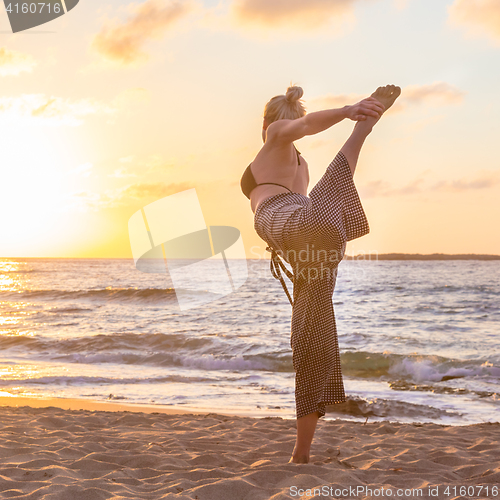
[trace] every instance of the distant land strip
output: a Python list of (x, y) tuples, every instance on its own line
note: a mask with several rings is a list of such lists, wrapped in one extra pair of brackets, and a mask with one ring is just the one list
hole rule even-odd
[(388, 253), (384, 254), (379, 254), (373, 253), (371, 254), (362, 254), (351, 256), (346, 255), (343, 259), (350, 260), (500, 260), (500, 255), (474, 254), (445, 254), (441, 253), (425, 254)]

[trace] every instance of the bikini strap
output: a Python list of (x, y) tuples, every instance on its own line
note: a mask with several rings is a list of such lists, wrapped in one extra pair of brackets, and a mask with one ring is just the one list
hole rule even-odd
[(293, 145), (297, 155), (298, 163), (300, 166), (300, 154), (301, 154), (295, 146), (296, 145)]
[(256, 184), (256, 186), (265, 185), (269, 185), (269, 184), (273, 185), (277, 185), (281, 187), (283, 187), (287, 189), (292, 193), (293, 191), (289, 189), (289, 188), (283, 185), (275, 183), (269, 182), (265, 183)]
[(294, 275), (285, 267), (278, 254), (274, 248), (268, 246), (265, 250), (271, 252), (270, 269), (272, 274), (274, 278), (279, 279), (292, 307), (293, 307), (293, 302), (282, 275), (281, 274), (280, 268), (285, 272), (286, 276), (290, 279), (293, 284), (294, 280)]

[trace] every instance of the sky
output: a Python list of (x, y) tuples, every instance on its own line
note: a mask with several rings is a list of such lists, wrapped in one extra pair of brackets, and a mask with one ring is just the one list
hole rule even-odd
[[(81, 0), (74, 9), (54, 21), (13, 35), (4, 7), (0, 12), (0, 133), (1, 214), (0, 257), (132, 257), (127, 222), (140, 208), (169, 195), (195, 187), (206, 224), (239, 228), (248, 258), (267, 257), (266, 245), (254, 231), (250, 203), (240, 190), (240, 176), (262, 146), (261, 130), (264, 105), (273, 96), (284, 93), (291, 82), (304, 88), (303, 100), (308, 111), (339, 107), (367, 98), (379, 85), (394, 84), (403, 88), (398, 102), (384, 115), (364, 144), (354, 178), (371, 230), (369, 235), (348, 243), (347, 254), (402, 252), (500, 254), (500, 156), (498, 152), (500, 132), (500, 1), (494, 0), (153, 0), (130, 2)], [(355, 123), (346, 119), (325, 132), (299, 140), (296, 145), (310, 165), (310, 191), (348, 137)]]

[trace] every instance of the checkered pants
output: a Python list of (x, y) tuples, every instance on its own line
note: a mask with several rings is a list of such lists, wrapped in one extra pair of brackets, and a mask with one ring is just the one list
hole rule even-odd
[(332, 297), (336, 281), (338, 265), (344, 256), (347, 241), (363, 236), (369, 232), (369, 226), (355, 186), (347, 160), (343, 153), (339, 152), (322, 177), (307, 196), (296, 193), (282, 193), (269, 197), (259, 204), (254, 217), (254, 227), (257, 233), (268, 245), (273, 254), (274, 269), (273, 275), (280, 278), (286, 291), (286, 287), (276, 264), (282, 257), (293, 269), (293, 301), (291, 325), (291, 344), (295, 374), (296, 418), (318, 411), (321, 417), (325, 415), (325, 406), (345, 402), (345, 397)]

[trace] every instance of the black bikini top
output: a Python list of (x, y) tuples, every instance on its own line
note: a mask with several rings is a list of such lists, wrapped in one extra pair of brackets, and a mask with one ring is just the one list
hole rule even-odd
[[(293, 192), (289, 188), (283, 185), (271, 182), (257, 184), (255, 179), (251, 170), (251, 163), (246, 169), (242, 176), (240, 184), (242, 191), (248, 199), (250, 199), (250, 195), (254, 188), (260, 185), (268, 185), (266, 184), (277, 185), (283, 187), (291, 192)], [(298, 161), (298, 165), (300, 165), (300, 153), (294, 145), (297, 156)]]

